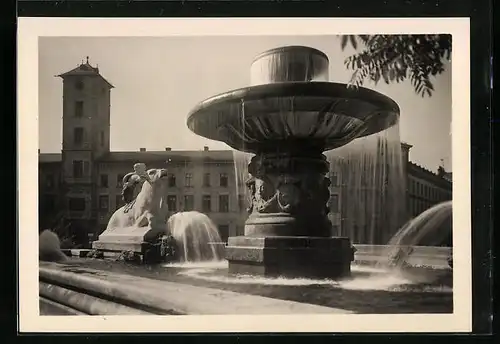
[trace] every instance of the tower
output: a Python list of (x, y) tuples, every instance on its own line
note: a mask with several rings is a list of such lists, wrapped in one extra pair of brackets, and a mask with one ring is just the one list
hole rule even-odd
[(96, 231), (97, 209), (96, 187), (97, 183), (97, 160), (108, 152), (110, 148), (110, 92), (113, 87), (99, 72), (99, 68), (91, 66), (88, 58), (75, 68), (57, 76), (63, 79), (62, 172), (65, 201), (65, 219), (70, 222), (70, 230), (79, 243), (87, 243), (89, 233)]

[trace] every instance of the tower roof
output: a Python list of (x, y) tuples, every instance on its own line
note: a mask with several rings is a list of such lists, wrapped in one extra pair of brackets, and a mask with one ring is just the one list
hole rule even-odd
[(64, 78), (70, 76), (97, 76), (101, 78), (110, 88), (114, 88), (114, 86), (102, 76), (99, 72), (99, 68), (97, 67), (93, 67), (89, 62), (89, 56), (88, 58), (87, 56), (85, 64), (82, 60), (82, 63), (75, 68), (67, 72), (57, 75), (59, 77)]

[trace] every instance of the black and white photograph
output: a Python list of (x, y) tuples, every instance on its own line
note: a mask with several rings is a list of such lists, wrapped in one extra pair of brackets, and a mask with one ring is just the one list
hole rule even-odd
[[(26, 105), (20, 105), (20, 146), (24, 145), (24, 188), (24, 226), (20, 227), (20, 262), (31, 268), (21, 269), (20, 285), (31, 290), (21, 293), (21, 319), (26, 312), (25, 326), (46, 331), (109, 331), (174, 331), (199, 328), (232, 331), (273, 330), (273, 319), (287, 331), (307, 331), (309, 324), (317, 331), (423, 331), (470, 331), (470, 231), (468, 107), (468, 22), (431, 20), (373, 23), (337, 21), (300, 31), (298, 23), (266, 19), (259, 25), (242, 19), (234, 31), (222, 32), (225, 23), (201, 20), (179, 25), (167, 20), (118, 23), (104, 19), (80, 21), (34, 18), (20, 21), (19, 62), (20, 93), (26, 88)], [(191, 316), (228, 316), (204, 324), (190, 320)]]

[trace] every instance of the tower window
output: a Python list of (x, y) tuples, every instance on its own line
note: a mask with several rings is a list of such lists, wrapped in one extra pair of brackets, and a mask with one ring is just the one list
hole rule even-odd
[(84, 136), (84, 128), (80, 127), (76, 127), (75, 129), (74, 127), (73, 140), (75, 145), (78, 146), (82, 145), (83, 144)]
[(83, 176), (83, 161), (81, 160), (77, 160), (73, 161), (73, 177), (76, 178), (82, 178)]
[(105, 139), (104, 135), (104, 131), (101, 131), (100, 134), (100, 143), (101, 147), (104, 147), (104, 143)]
[(83, 101), (76, 101), (75, 104), (75, 117), (83, 117), (84, 109), (84, 105)]
[(83, 80), (79, 79), (75, 82), (75, 88), (78, 90), (83, 90), (84, 86), (84, 84)]

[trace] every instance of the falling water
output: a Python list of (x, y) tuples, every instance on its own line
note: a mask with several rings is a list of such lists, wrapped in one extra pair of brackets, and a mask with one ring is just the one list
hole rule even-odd
[(167, 226), (171, 234), (174, 238), (177, 246), (180, 252), (180, 260), (183, 262), (192, 262), (218, 260), (222, 259), (223, 255), (223, 246), (216, 244), (222, 241), (216, 226), (208, 216), (202, 213), (194, 211), (189, 211), (185, 212), (180, 212), (173, 215), (168, 219)]
[(332, 192), (335, 188), (340, 201), (337, 214), (333, 213), (329, 216), (338, 216), (340, 231), (333, 235), (340, 235), (349, 237), (353, 243), (366, 244), (385, 244), (407, 219), (406, 208), (406, 182), (401, 143), (399, 137), (399, 125), (395, 125), (385, 131), (365, 137), (359, 138), (342, 147), (325, 152), (331, 168), (330, 176), (336, 175), (337, 185), (332, 185)]
[(428, 209), (416, 217), (407, 222), (391, 239), (388, 243), (388, 248), (386, 256), (392, 265), (399, 266), (403, 264), (412, 251), (415, 246), (434, 246), (451, 245), (452, 233), (452, 201), (447, 201), (438, 204)]
[[(239, 195), (243, 196), (246, 201), (248, 195), (248, 189), (245, 184), (248, 177), (248, 165), (253, 155), (254, 154), (233, 150), (233, 157), (235, 173), (236, 192), (238, 196)], [(240, 209), (240, 211), (244, 211), (246, 207), (246, 203), (245, 201), (243, 209)]]
[[(238, 203), (239, 210), (242, 215), (241, 222), (244, 222), (246, 217), (246, 209), (248, 206), (248, 201), (249, 197), (248, 190), (245, 183), (248, 177), (248, 165), (250, 161), (254, 154), (241, 151), (233, 149), (233, 160), (234, 164), (235, 176), (236, 194), (240, 201)], [(239, 110), (240, 118), (242, 123), (242, 127), (243, 135), (245, 134), (245, 126), (246, 122), (245, 113), (245, 102), (241, 100), (241, 105)], [(244, 142), (242, 139), (242, 147), (244, 147)]]

